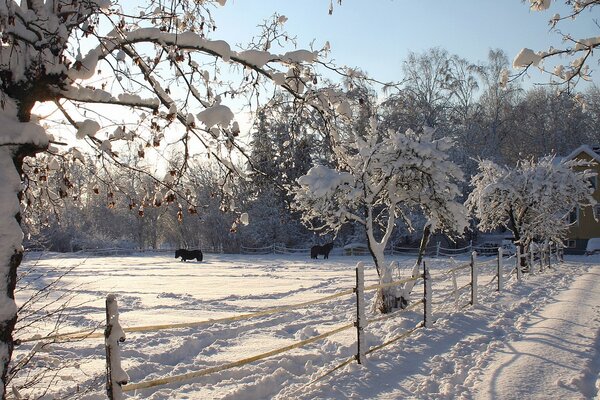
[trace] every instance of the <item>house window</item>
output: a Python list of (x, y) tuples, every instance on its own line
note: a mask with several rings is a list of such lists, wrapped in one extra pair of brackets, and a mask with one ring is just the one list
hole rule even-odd
[(589, 178), (590, 185), (595, 191), (597, 187), (597, 176), (594, 176)]
[(600, 221), (600, 204), (595, 204), (593, 208), (593, 214), (594, 218), (596, 221)]
[(569, 248), (575, 248), (576, 246), (576, 241), (574, 240), (567, 240), (565, 243), (566, 247)]
[(572, 209), (568, 216), (568, 223), (570, 224), (574, 224), (578, 222), (578, 207), (576, 207)]

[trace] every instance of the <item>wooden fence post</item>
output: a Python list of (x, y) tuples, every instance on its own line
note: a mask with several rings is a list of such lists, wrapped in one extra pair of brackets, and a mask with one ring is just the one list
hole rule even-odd
[(432, 292), (431, 277), (428, 269), (425, 262), (423, 262), (423, 267), (424, 271), (423, 276), (424, 296), (423, 300), (424, 308), (424, 328), (430, 328), (433, 322), (432, 317)]
[(533, 243), (534, 242), (530, 243), (530, 273), (534, 274), (535, 256), (535, 252), (533, 244)]
[(478, 272), (476, 266), (476, 260), (477, 254), (474, 250), (471, 254), (471, 300), (470, 304), (472, 305), (476, 305), (477, 303), (477, 290)]
[(106, 366), (106, 375), (107, 381), (106, 385), (107, 395), (109, 400), (118, 400), (122, 399), (122, 385), (128, 383), (129, 377), (126, 372), (122, 369), (120, 360), (119, 343), (125, 341), (125, 336), (118, 320), (118, 305), (114, 294), (109, 294), (106, 299), (106, 317), (107, 321), (104, 334), (105, 338)]
[(456, 271), (452, 270), (452, 278), (453, 290), (455, 302), (455, 309), (458, 310), (459, 310), (459, 299), (458, 286), (456, 276)]
[(503, 273), (502, 275), (503, 267), (503, 251), (502, 247), (499, 247), (498, 250), (497, 274), (497, 281), (498, 279), (497, 286), (497, 290), (498, 292), (502, 291), (503, 287)]
[(361, 364), (365, 361), (366, 353), (366, 344), (364, 334), (364, 329), (366, 322), (364, 292), (364, 262), (358, 262), (356, 269), (356, 287), (355, 289), (357, 301), (357, 313), (355, 325), (357, 329), (357, 351), (356, 358), (358, 363)]

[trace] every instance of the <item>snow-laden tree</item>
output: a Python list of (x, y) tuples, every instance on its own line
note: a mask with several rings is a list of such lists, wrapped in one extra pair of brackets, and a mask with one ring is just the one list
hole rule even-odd
[[(365, 227), (367, 243), (380, 279), (382, 283), (391, 281), (393, 276), (392, 266), (385, 263), (384, 250), (397, 224), (402, 222), (411, 228), (416, 215), (423, 215), (429, 220), (424, 235), (425, 244), (430, 233), (437, 230), (449, 233), (463, 231), (466, 226), (466, 209), (456, 199), (461, 194), (455, 182), (462, 180), (462, 173), (458, 167), (448, 160), (446, 153), (453, 144), (447, 139), (432, 140), (433, 129), (426, 129), (422, 134), (409, 130), (404, 132), (388, 130), (380, 135), (377, 131), (377, 123), (373, 118), (366, 135), (359, 135), (334, 147), (339, 169), (318, 165), (311, 168), (308, 173), (297, 180), (298, 186), (294, 189), (296, 209), (303, 211), (302, 220), (310, 229), (337, 232), (345, 223), (354, 222)], [(383, 312), (389, 312), (395, 307), (399, 293), (393, 288), (379, 291), (377, 308)], [(418, 261), (415, 266), (417, 273), (419, 266)], [(411, 288), (405, 288), (404, 296)]]
[[(600, 4), (600, 0), (558, 0), (553, 3), (562, 3), (566, 13), (555, 12), (549, 19), (551, 31), (561, 36), (564, 45), (557, 48), (553, 47), (539, 50), (524, 48), (516, 55), (513, 61), (513, 68), (520, 68), (526, 70), (533, 66), (550, 75), (553, 82), (563, 85), (569, 88), (582, 79), (587, 81), (591, 80), (591, 71), (589, 63), (593, 58), (594, 50), (600, 46), (600, 36), (595, 32), (589, 32), (589, 37), (576, 37), (569, 33), (569, 23), (576, 23), (579, 18), (587, 18)], [(538, 12), (557, 10), (561, 4), (552, 4), (553, 0), (529, 0), (530, 10)], [(558, 61), (552, 66), (544, 66), (546, 60)], [(589, 26), (599, 26), (590, 22)]]
[(568, 214), (576, 206), (594, 205), (595, 201), (592, 196), (593, 190), (589, 179), (596, 174), (587, 169), (585, 162), (574, 160), (560, 162), (553, 157), (549, 156), (538, 159), (521, 160), (514, 168), (499, 165), (489, 161), (483, 160), (479, 162), (479, 171), (472, 179), (473, 190), (466, 201), (466, 205), (474, 214), (478, 221), (478, 228), (484, 231), (505, 228), (512, 232), (516, 242), (521, 248), (522, 252), (533, 241), (542, 241), (549, 240), (558, 244), (563, 243), (569, 226)]
[[(237, 168), (231, 160), (229, 151), (236, 148), (241, 122), (236, 120), (234, 111), (244, 105), (253, 107), (276, 87), (290, 93), (298, 105), (314, 107), (322, 116), (340, 100), (328, 98), (330, 91), (319, 91), (315, 65), (319, 63), (319, 51), (290, 48), (295, 43), (281, 29), (287, 18), (279, 15), (263, 25), (263, 32), (254, 39), (248, 38), (249, 46), (235, 50), (229, 43), (214, 38), (219, 32), (211, 13), (213, 7), (225, 5), (226, 0), (209, 1), (176, 0), (133, 2), (102, 0), (7, 0), (0, 3), (0, 28), (2, 35), (0, 54), (0, 274), (0, 377), (0, 398), (5, 396), (6, 374), (13, 350), (12, 334), (17, 317), (17, 309), (14, 299), (16, 272), (23, 256), (20, 199), (30, 198), (28, 193), (22, 194), (23, 160), (45, 150), (59, 158), (61, 151), (35, 112), (36, 104), (50, 105), (61, 114), (59, 118), (61, 140), (79, 139), (82, 147), (92, 147), (103, 162), (150, 174), (148, 167), (159, 162), (163, 164), (160, 174), (151, 178), (157, 188), (153, 196), (157, 203), (180, 201), (184, 210), (195, 202), (179, 185), (180, 178), (187, 172), (190, 154), (201, 151), (233, 170)], [(132, 153), (147, 162), (135, 165), (127, 155)], [(69, 159), (81, 160), (80, 150), (72, 150)], [(174, 160), (166, 157), (167, 152), (180, 155)], [(46, 106), (39, 113), (51, 114)], [(34, 175), (45, 171), (26, 171)]]

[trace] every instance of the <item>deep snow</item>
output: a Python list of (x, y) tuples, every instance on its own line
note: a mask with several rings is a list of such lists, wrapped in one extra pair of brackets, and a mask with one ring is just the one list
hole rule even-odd
[[(435, 325), (430, 329), (419, 329), (411, 336), (368, 355), (366, 364), (352, 363), (325, 375), (356, 352), (356, 330), (350, 329), (300, 349), (186, 382), (125, 393), (126, 397), (141, 399), (347, 399), (373, 399), (584, 398), (598, 398), (600, 363), (600, 256), (566, 258), (566, 262), (533, 276), (525, 274), (521, 283), (511, 276), (500, 295), (492, 278), (494, 259), (481, 257), (490, 263), (480, 269), (479, 305), (468, 307), (468, 288), (462, 293), (458, 311), (449, 292), (451, 281), (443, 271), (466, 262), (466, 258), (425, 259), (433, 276)], [(21, 282), (41, 287), (58, 275), (58, 270), (75, 267), (60, 283), (62, 289), (54, 291), (48, 302), (66, 290), (73, 297), (57, 331), (68, 332), (96, 326), (102, 333), (105, 316), (104, 304), (107, 293), (114, 293), (119, 303), (119, 319), (123, 329), (140, 326), (198, 321), (255, 312), (269, 307), (300, 303), (354, 287), (356, 262), (365, 261), (367, 286), (377, 281), (370, 257), (331, 256), (329, 260), (312, 260), (306, 255), (249, 256), (205, 254), (205, 262), (179, 262), (170, 254), (139, 254), (117, 257), (74, 256), (28, 253), (22, 271), (32, 270)], [(194, 371), (249, 357), (303, 340), (353, 321), (356, 312), (353, 294), (339, 299), (283, 313), (245, 320), (145, 333), (129, 333), (121, 348), (122, 365), (131, 378), (131, 383)], [(104, 399), (104, 339), (91, 339), (51, 345), (51, 350), (35, 360), (35, 365), (58, 367), (58, 374), (47, 398)], [(390, 319), (369, 324), (366, 329), (370, 348), (392, 338), (422, 322), (422, 310), (417, 308)], [(36, 333), (48, 333), (52, 326), (49, 322), (45, 331), (19, 330), (18, 339), (29, 338)], [(405, 273), (409, 273), (415, 258), (396, 257)], [(16, 349), (19, 358), (36, 343), (28, 341)], [(19, 305), (31, 294), (31, 288), (17, 293)], [(458, 287), (468, 282), (468, 270), (461, 270)], [(422, 285), (415, 286), (415, 298), (422, 296)], [(374, 318), (370, 306), (366, 317)]]

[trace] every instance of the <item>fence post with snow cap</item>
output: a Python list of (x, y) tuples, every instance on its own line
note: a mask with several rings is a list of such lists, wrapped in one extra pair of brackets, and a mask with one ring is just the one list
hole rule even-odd
[(425, 262), (423, 262), (423, 270), (424, 268), (423, 276), (424, 298), (423, 297), (424, 313), (424, 319), (423, 324), (425, 328), (429, 328), (433, 324), (432, 315), (432, 290), (431, 277), (429, 271)]
[(366, 355), (366, 346), (364, 334), (364, 329), (366, 322), (365, 304), (364, 295), (364, 262), (358, 262), (356, 269), (356, 285), (355, 289), (357, 302), (357, 314), (355, 323), (357, 331), (357, 351), (356, 358), (358, 363), (361, 364), (365, 361)]
[(477, 289), (478, 273), (476, 265), (477, 252), (473, 251), (471, 254), (471, 264), (470, 262), (471, 268), (471, 299), (470, 304), (472, 305), (476, 305), (477, 303)]
[(459, 307), (459, 292), (456, 275), (456, 271), (452, 269), (451, 273), (453, 289), (454, 297), (455, 307), (458, 311)]
[(535, 252), (534, 247), (532, 242), (529, 247), (530, 249), (530, 273), (534, 274), (535, 256)]
[(502, 274), (503, 268), (503, 248), (499, 246), (498, 251), (497, 273), (497, 291), (499, 292), (503, 290), (503, 272)]
[(114, 294), (109, 294), (106, 299), (106, 320), (107, 322), (104, 334), (105, 340), (106, 364), (106, 385), (107, 395), (110, 400), (119, 400), (123, 399), (122, 385), (126, 384), (129, 380), (129, 375), (122, 369), (119, 347), (119, 343), (125, 341), (125, 335), (118, 319), (119, 315), (118, 310), (118, 305)]

